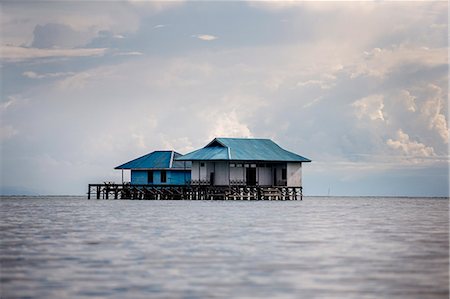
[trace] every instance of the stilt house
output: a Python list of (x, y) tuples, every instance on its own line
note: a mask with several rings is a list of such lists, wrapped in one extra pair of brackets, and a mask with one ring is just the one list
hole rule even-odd
[(268, 187), (273, 186), (302, 187), (302, 163), (311, 162), (311, 160), (286, 150), (282, 148), (269, 139), (233, 138), (216, 138), (203, 148), (176, 158), (176, 161), (183, 162), (192, 162), (191, 173), (191, 185), (202, 185), (225, 186), (237, 185), (238, 186), (263, 186)]
[(187, 185), (191, 179), (191, 162), (187, 161), (177, 161), (176, 158), (182, 156), (181, 154), (174, 151), (155, 151), (153, 152), (138, 158), (116, 167), (114, 169), (127, 169), (131, 170), (131, 185)]

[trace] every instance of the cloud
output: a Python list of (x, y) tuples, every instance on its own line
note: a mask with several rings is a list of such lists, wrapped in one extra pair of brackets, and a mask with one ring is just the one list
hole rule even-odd
[(177, 0), (173, 1), (169, 0), (155, 1), (130, 0), (129, 0), (127, 2), (132, 5), (139, 9), (141, 11), (149, 13), (159, 13), (170, 9), (174, 9), (178, 7), (183, 5), (185, 1), (183, 0)]
[(236, 111), (230, 111), (232, 112), (222, 113), (214, 115), (214, 122), (212, 128), (209, 133), (209, 138), (211, 139), (215, 137), (252, 137), (253, 135), (247, 125), (239, 120)]
[(355, 110), (356, 115), (360, 119), (364, 117), (367, 117), (372, 120), (380, 120), (384, 121), (383, 107), (384, 109), (383, 96), (381, 95), (373, 95), (366, 97), (356, 101), (351, 105)]
[(139, 27), (139, 10), (134, 9), (124, 2), (110, 2), (105, 10), (105, 2), (79, 1), (69, 8), (70, 3), (66, 1), (50, 2), (41, 1), (21, 2), (2, 3), (2, 16), (1, 23), (3, 44), (30, 46), (34, 43), (36, 47), (50, 47), (54, 46), (66, 48), (83, 47), (90, 39), (95, 37), (99, 31), (105, 30), (113, 32), (117, 35), (133, 32)]
[(14, 105), (18, 102), (18, 99), (12, 96), (9, 96), (7, 101), (0, 103), (0, 110), (1, 112), (5, 111), (10, 107)]
[(19, 96), (8, 96), (6, 101), (0, 103), (0, 112), (5, 112), (13, 107), (25, 104), (30, 101), (27, 99), (25, 99)]
[(407, 111), (414, 112), (416, 111), (416, 105), (415, 100), (416, 102), (416, 97), (410, 94), (411, 93), (407, 90), (401, 90), (399, 96), (397, 97), (398, 101), (402, 103), (406, 109)]
[[(107, 8), (95, 2), (73, 4), (77, 9), (66, 18), (63, 4), (50, 2), (45, 8), (18, 6), (15, 21), (19, 26), (22, 9), (28, 19), (31, 9), (46, 14), (40, 21), (30, 21), (23, 35), (6, 34), (9, 42), (29, 35), (29, 39), (15, 45), (31, 45), (36, 24), (65, 24), (77, 32), (87, 32), (93, 37), (88, 46), (68, 49), (70, 43), (48, 29), (40, 40), (41, 46), (53, 47), (67, 42), (68, 47), (44, 49), (17, 47), (27, 58), (12, 56), (26, 63), (6, 64), (4, 68), (8, 75), (3, 77), (4, 96), (2, 121), (10, 127), (4, 135), (11, 136), (2, 146), (7, 161), (1, 171), (11, 174), (10, 182), (15, 182), (22, 172), (30, 175), (27, 185), (51, 190), (55, 180), (67, 192), (79, 193), (88, 183), (107, 179), (113, 166), (153, 150), (169, 148), (185, 152), (202, 146), (212, 138), (220, 135), (240, 137), (253, 136), (272, 138), (285, 147), (313, 159), (305, 174), (306, 181), (317, 165), (340, 185), (343, 167), (348, 177), (361, 177), (377, 170), (382, 177), (401, 166), (398, 177), (411, 178), (406, 159), (421, 155), (413, 169), (428, 169), (431, 174), (436, 165), (442, 168), (449, 165), (436, 157), (446, 156), (448, 73), (446, 49), (447, 37), (443, 30), (429, 25), (442, 22), (447, 16), (446, 10), (437, 9), (427, 4), (398, 4), (399, 10), (389, 3), (372, 3), (367, 11), (364, 6), (320, 4), (317, 10), (308, 9), (309, 3), (294, 4), (290, 9), (267, 12), (239, 3), (189, 3), (161, 14), (145, 5), (113, 2)], [(24, 162), (23, 156), (37, 161), (46, 154), (59, 164), (31, 164)], [(37, 54), (53, 58), (59, 63), (26, 62)], [(193, 20), (193, 11), (199, 7), (202, 13), (217, 13), (217, 17)], [(30, 100), (29, 105), (18, 107), (16, 102), (7, 96), (17, 94)], [(238, 6), (241, 14), (230, 26), (229, 17), (235, 13)], [(447, 192), (427, 185), (422, 192)], [(72, 59), (56, 58), (57, 49)], [(381, 188), (369, 187), (366, 192), (381, 192)], [(337, 161), (334, 168), (330, 169), (327, 161)], [(11, 21), (7, 28), (12, 32), (16, 29)], [(104, 55), (99, 59), (87, 59), (83, 57)], [(373, 185), (369, 177), (360, 182)], [(321, 176), (316, 176), (317, 185), (322, 185)], [(208, 41), (214, 44), (214, 49), (205, 46)], [(170, 23), (170, 28), (159, 30), (166, 23)], [(154, 125), (148, 123), (150, 110)], [(103, 9), (89, 10), (97, 5)]]
[(76, 73), (70, 72), (65, 72), (47, 73), (41, 73), (41, 74), (31, 71), (26, 71), (22, 73), (23, 76), (32, 79), (37, 79), (54, 78), (68, 76), (74, 75)]
[(64, 24), (53, 23), (49, 23), (44, 25), (36, 25), (36, 26), (33, 32), (33, 40), (31, 44), (31, 48), (71, 48), (79, 46), (86, 44), (91, 37), (89, 33), (84, 33), (73, 29), (69, 26)]
[(316, 98), (309, 102), (304, 105), (303, 104), (303, 108), (307, 108), (312, 106), (316, 104), (323, 99), (323, 96), (320, 96)]
[(433, 148), (419, 142), (411, 140), (408, 134), (404, 133), (400, 128), (397, 132), (397, 139), (388, 139), (386, 143), (388, 146), (394, 149), (399, 150), (404, 154), (408, 156), (415, 157), (425, 157), (436, 156)]
[[(322, 89), (329, 89), (333, 87), (334, 85), (335, 84), (326, 83), (325, 81), (321, 80), (306, 80), (308, 81), (299, 82), (298, 81), (297, 86), (301, 87), (308, 86), (312, 86), (316, 85), (320, 87)], [(335, 77), (330, 75), (330, 79), (335, 79)]]
[(66, 49), (43, 49), (22, 47), (12, 46), (1, 46), (1, 52), (2, 54), (1, 59), (7, 62), (15, 62), (39, 58), (62, 57), (78, 57), (97, 56), (101, 56), (105, 54), (107, 50), (106, 48), (88, 48)]
[(430, 49), (417, 46), (403, 44), (401, 45), (395, 45), (388, 48), (374, 48), (370, 51), (364, 51), (364, 60), (354, 66), (354, 70), (351, 76), (353, 78), (360, 76), (370, 76), (381, 79), (386, 78), (387, 75), (400, 67), (406, 65), (412, 65), (433, 67), (447, 64), (447, 48), (438, 48)]
[(449, 144), (449, 131), (446, 118), (444, 113), (445, 109), (443, 104), (442, 93), (442, 89), (435, 85), (431, 84), (428, 86), (429, 92), (433, 96), (426, 101), (423, 105), (421, 109), (421, 113), (424, 118), (428, 121), (428, 128), (436, 130), (439, 135), (442, 139), (444, 143)]
[(18, 134), (18, 132), (14, 127), (10, 125), (5, 125), (7, 126), (1, 126), (0, 129), (0, 140), (3, 141), (12, 137)]
[(58, 89), (68, 91), (80, 90), (85, 89), (88, 84), (93, 85), (97, 84), (95, 82), (100, 82), (106, 78), (111, 73), (105, 68), (100, 68), (89, 71), (80, 72), (68, 77), (61, 80), (57, 82)]
[(132, 51), (128, 52), (119, 52), (114, 54), (114, 56), (139, 56), (144, 55), (144, 53), (136, 51)]
[(199, 35), (192, 35), (192, 37), (205, 41), (212, 41), (218, 39), (218, 37), (211, 35), (205, 34), (201, 34)]

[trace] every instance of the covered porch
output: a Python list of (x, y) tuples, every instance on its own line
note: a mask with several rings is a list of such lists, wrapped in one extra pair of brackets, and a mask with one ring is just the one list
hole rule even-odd
[(298, 187), (302, 185), (301, 178), (301, 174), (302, 164), (297, 162), (280, 162), (238, 161), (193, 161), (191, 171), (191, 185), (231, 186), (283, 186)]

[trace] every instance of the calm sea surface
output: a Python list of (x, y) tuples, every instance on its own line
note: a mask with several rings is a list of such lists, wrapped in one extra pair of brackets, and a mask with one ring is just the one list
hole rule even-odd
[(302, 201), (153, 201), (87, 200), (83, 198), (43, 197), (13, 198), (4, 196), (0, 200), (0, 248), (1, 298), (449, 298), (449, 200), (417, 198), (306, 198)]

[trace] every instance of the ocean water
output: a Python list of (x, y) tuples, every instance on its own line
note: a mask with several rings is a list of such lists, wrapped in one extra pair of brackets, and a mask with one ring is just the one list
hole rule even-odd
[(0, 202), (0, 260), (1, 298), (449, 298), (449, 200), (433, 198), (369, 198), (307, 197), (302, 201), (153, 201), (89, 200), (79, 197), (31, 197), (21, 198), (1, 197)]

